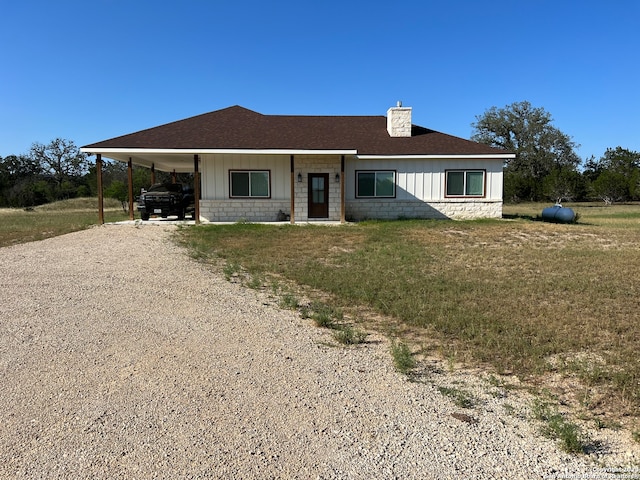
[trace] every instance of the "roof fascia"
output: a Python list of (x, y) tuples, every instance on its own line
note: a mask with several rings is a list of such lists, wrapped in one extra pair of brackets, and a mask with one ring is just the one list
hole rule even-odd
[(399, 159), (403, 160), (408, 159), (515, 159), (515, 154), (508, 153), (510, 154), (472, 154), (462, 155), (458, 154), (426, 155), (357, 155), (357, 159), (368, 160), (386, 160)]
[(82, 147), (81, 152), (91, 154), (128, 154), (132, 155), (141, 154), (149, 155), (150, 154), (197, 154), (201, 155), (208, 154), (260, 154), (264, 155), (271, 154), (287, 154), (291, 155), (300, 154), (310, 154), (333, 155), (337, 154), (350, 155), (356, 155), (358, 150), (324, 150), (302, 149), (147, 149), (135, 148), (131, 149), (125, 148), (92, 148)]

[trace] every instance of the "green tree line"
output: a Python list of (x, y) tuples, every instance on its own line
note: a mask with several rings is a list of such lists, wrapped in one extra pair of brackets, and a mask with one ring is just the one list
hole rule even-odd
[[(0, 159), (0, 207), (14, 207), (19, 208), (30, 207), (65, 199), (97, 196), (97, 172), (95, 163), (70, 140), (58, 138), (46, 144), (34, 143), (28, 153), (20, 155), (10, 155)], [(128, 198), (128, 178), (127, 165), (121, 162), (103, 161), (103, 192), (105, 197), (114, 198), (122, 202), (124, 209)], [(135, 166), (133, 170), (133, 179), (134, 195), (138, 195), (142, 188), (149, 188), (151, 181), (151, 173), (149, 168)], [(156, 182), (170, 182), (170, 174), (166, 172), (156, 172)], [(192, 181), (192, 176), (180, 174), (179, 181)]]
[(473, 127), (472, 140), (508, 150), (515, 153), (515, 157), (504, 164), (504, 198), (506, 202), (529, 201), (573, 201), (600, 200), (608, 204), (619, 202), (640, 200), (640, 153), (622, 147), (608, 148), (599, 159), (592, 157), (584, 161), (574, 152), (578, 146), (568, 135), (553, 126), (551, 115), (542, 108), (534, 107), (527, 101), (514, 103), (503, 108), (492, 107), (477, 117)]

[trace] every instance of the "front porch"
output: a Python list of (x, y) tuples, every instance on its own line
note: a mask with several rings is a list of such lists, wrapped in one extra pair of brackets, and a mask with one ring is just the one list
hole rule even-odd
[[(269, 222), (287, 219), (292, 222), (323, 221), (345, 221), (344, 188), (344, 155), (249, 155), (243, 154), (227, 155), (203, 155), (202, 160), (202, 197), (200, 204), (202, 218), (214, 222), (233, 222), (238, 221)], [(251, 187), (254, 177), (258, 181), (255, 190)]]
[[(155, 170), (173, 173), (174, 182), (176, 172), (193, 174), (193, 187), (196, 199), (195, 223), (206, 222), (276, 222), (286, 220), (290, 223), (303, 222), (345, 222), (345, 156), (332, 152), (324, 154), (311, 153), (291, 154), (209, 152), (191, 154), (183, 152), (162, 152), (156, 157), (150, 152), (131, 151), (104, 152), (105, 156), (128, 164), (129, 217), (132, 222), (135, 217), (134, 207), (133, 174), (134, 164), (152, 169), (150, 183), (155, 183)], [(96, 162), (99, 198), (99, 223), (104, 223), (102, 176), (102, 153), (98, 153)], [(256, 187), (257, 194), (251, 190), (251, 177), (253, 173), (263, 184)], [(247, 184), (242, 186), (242, 179), (246, 177)]]

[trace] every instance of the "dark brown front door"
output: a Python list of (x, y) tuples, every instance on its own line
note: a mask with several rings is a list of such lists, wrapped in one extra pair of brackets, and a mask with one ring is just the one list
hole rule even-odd
[(328, 201), (329, 195), (328, 188), (329, 174), (325, 173), (309, 173), (309, 183), (308, 218), (328, 218)]

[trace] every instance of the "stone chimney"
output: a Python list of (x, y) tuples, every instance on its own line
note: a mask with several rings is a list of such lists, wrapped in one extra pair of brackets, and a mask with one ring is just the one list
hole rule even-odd
[(389, 108), (387, 112), (387, 128), (388, 132), (391, 137), (411, 137), (412, 117), (412, 107), (402, 107), (402, 104), (399, 100), (396, 107)]

